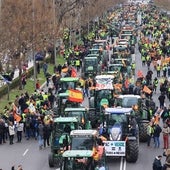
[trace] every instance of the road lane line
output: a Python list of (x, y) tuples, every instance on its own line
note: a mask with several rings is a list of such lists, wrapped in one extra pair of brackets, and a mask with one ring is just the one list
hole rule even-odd
[(29, 150), (30, 149), (26, 149), (24, 153), (23, 154), (24, 157), (26, 154)]
[(126, 170), (126, 159), (124, 157), (124, 165), (123, 170)]
[(120, 166), (120, 170), (122, 170), (123, 164), (123, 157), (121, 157)]

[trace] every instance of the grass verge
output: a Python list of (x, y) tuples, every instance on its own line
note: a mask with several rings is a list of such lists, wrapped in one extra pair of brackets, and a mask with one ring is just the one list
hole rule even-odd
[[(0, 112), (1, 114), (5, 106), (8, 106), (8, 104), (11, 100), (12, 103), (15, 99), (16, 97), (16, 95), (20, 95), (22, 93), (28, 92), (29, 95), (33, 93), (35, 89), (34, 88), (34, 80), (33, 76), (29, 78), (28, 77), (27, 82), (24, 89), (23, 90), (19, 90), (19, 88), (11, 89), (10, 88), (9, 95), (9, 101), (8, 98), (8, 94), (1, 97), (0, 100)], [(46, 81), (46, 77), (45, 77), (42, 69), (41, 68), (40, 74), (37, 75), (37, 79), (39, 79), (41, 85)], [(49, 64), (48, 67), (48, 73), (50, 73), (52, 75), (54, 72), (54, 66), (53, 64)], [(64, 64), (65, 61), (61, 56), (56, 58), (58, 59), (56, 61), (58, 66), (59, 62), (60, 64)]]

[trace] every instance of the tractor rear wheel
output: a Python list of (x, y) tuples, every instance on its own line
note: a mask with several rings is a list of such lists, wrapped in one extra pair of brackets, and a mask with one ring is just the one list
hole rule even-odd
[(49, 154), (48, 158), (49, 166), (50, 167), (54, 167), (54, 161), (53, 154)]
[(147, 130), (148, 122), (140, 122), (139, 125), (139, 138), (140, 142), (146, 142), (147, 140)]
[(138, 157), (139, 148), (138, 147), (138, 142), (136, 141), (127, 141), (126, 146), (126, 161), (129, 162), (135, 163), (137, 161)]

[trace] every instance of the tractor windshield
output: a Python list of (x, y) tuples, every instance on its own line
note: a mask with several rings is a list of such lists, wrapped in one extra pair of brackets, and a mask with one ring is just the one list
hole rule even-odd
[(124, 114), (109, 114), (108, 122), (109, 123), (107, 124), (112, 126), (116, 123), (118, 123), (119, 124), (127, 121), (127, 116)]
[(83, 112), (79, 111), (75, 111), (77, 112), (73, 111), (73, 113), (71, 110), (70, 112), (66, 112), (66, 115), (69, 117), (77, 117), (78, 121), (78, 122), (82, 122), (82, 120), (84, 117), (84, 116)]
[(112, 97), (112, 91), (109, 89), (104, 89), (96, 91), (97, 102), (98, 101), (100, 100), (98, 99), (106, 98), (107, 99), (111, 99)]
[(66, 128), (67, 127), (71, 130), (75, 130), (76, 128), (76, 123), (72, 122), (67, 123), (65, 122), (60, 123), (62, 122), (58, 123), (57, 123), (55, 127), (55, 131), (57, 132), (58, 131), (64, 132), (64, 131)]
[(97, 64), (97, 58), (91, 59), (92, 58), (88, 59), (89, 58), (85, 59), (85, 65), (88, 66), (96, 66)]
[(75, 89), (76, 87), (76, 83), (74, 82), (61, 82), (61, 89), (65, 91), (69, 89)]
[(84, 170), (88, 169), (87, 166), (88, 161), (89, 163), (89, 159), (85, 158), (80, 158), (82, 159), (76, 158), (68, 158), (66, 159), (65, 160), (65, 166), (64, 166), (66, 170)]
[(72, 150), (92, 150), (93, 148), (93, 143), (94, 143), (92, 138), (89, 138), (89, 136), (85, 137), (87, 136), (83, 136), (81, 137), (73, 137), (72, 140)]
[(114, 72), (119, 71), (120, 71), (122, 66), (120, 65), (121, 66), (116, 65), (118, 66), (114, 65), (110, 65), (109, 67), (109, 71), (116, 71)]
[(122, 107), (128, 107), (129, 108), (133, 106), (134, 105), (138, 104), (138, 99), (135, 97), (124, 97), (122, 100)]

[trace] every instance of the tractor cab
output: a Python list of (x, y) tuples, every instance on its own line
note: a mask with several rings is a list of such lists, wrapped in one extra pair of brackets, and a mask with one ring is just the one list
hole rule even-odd
[(69, 151), (65, 151), (62, 156), (63, 158), (62, 165), (60, 169), (61, 170), (85, 170), (89, 169), (87, 170), (92, 170), (94, 165), (93, 154), (94, 153), (90, 150), (67, 150)]
[(91, 129), (91, 124), (89, 120), (88, 110), (87, 109), (83, 107), (82, 108), (78, 107), (80, 108), (65, 108), (64, 112), (64, 116), (69, 117), (76, 117), (78, 119), (79, 125), (82, 129)]
[(72, 130), (70, 134), (71, 140), (71, 150), (91, 150), (92, 152), (93, 148), (96, 148), (97, 147), (98, 131), (96, 130), (73, 130), (73, 132)]
[(77, 86), (79, 82), (79, 78), (77, 77), (62, 77), (64, 78), (60, 78), (59, 83), (59, 89), (58, 93), (65, 93), (67, 90), (72, 89), (76, 89)]
[(141, 96), (137, 95), (129, 94), (125, 95), (119, 95), (115, 100), (116, 107), (117, 106), (119, 106), (127, 108), (131, 108), (136, 106), (137, 109), (137, 107), (140, 108), (142, 104), (142, 100)]
[(57, 101), (58, 105), (56, 111), (58, 116), (63, 116), (64, 110), (66, 108), (74, 108), (81, 107), (81, 104), (77, 102), (73, 102), (69, 100), (69, 91), (64, 92), (66, 93), (59, 93), (57, 96)]
[(150, 121), (151, 117), (149, 111), (149, 110), (145, 105), (143, 99), (138, 95), (132, 95), (128, 94), (130, 95), (120, 95), (116, 98), (115, 99), (115, 105), (118, 106), (130, 108), (132, 108), (135, 116), (138, 122), (139, 126), (139, 137), (141, 142), (146, 142), (147, 140), (147, 128), (148, 124)]
[(83, 71), (84, 77), (87, 77), (85, 78), (92, 76), (92, 77), (97, 75), (97, 74), (100, 69), (98, 66), (98, 63), (99, 59), (96, 55), (92, 57), (88, 57), (88, 56), (84, 58)]
[(64, 151), (69, 149), (70, 143), (70, 134), (71, 130), (79, 129), (78, 128), (78, 121), (76, 117), (57, 117), (59, 118), (55, 118), (54, 121), (53, 128), (50, 139), (51, 147), (51, 153), (49, 155), (49, 166), (52, 167), (61, 160), (62, 154)]

